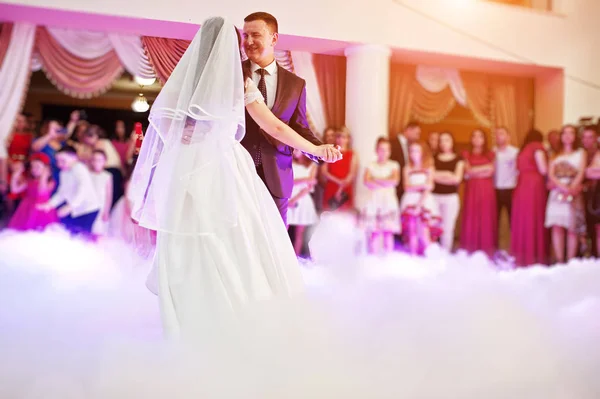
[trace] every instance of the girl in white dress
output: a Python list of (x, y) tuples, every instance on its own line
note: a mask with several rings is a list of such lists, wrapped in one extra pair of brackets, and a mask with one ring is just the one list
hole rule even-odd
[(410, 254), (423, 253), (431, 241), (430, 231), (434, 221), (439, 220), (439, 211), (432, 192), (434, 185), (434, 169), (431, 155), (425, 153), (424, 147), (419, 143), (412, 143), (409, 147), (409, 161), (403, 171), (404, 193), (401, 202), (401, 208), (404, 234), (407, 238)]
[[(573, 126), (568, 125), (562, 128), (560, 139), (562, 148), (550, 162), (548, 176), (552, 189), (548, 199), (546, 211), (545, 226), (551, 228), (553, 249), (557, 262), (562, 263), (576, 257), (578, 248), (579, 235), (586, 233), (585, 212), (584, 199), (582, 193), (582, 185), (587, 164), (585, 151), (578, 148), (576, 131)], [(565, 260), (565, 233), (567, 237), (567, 254)]]
[(90, 162), (91, 176), (99, 200), (101, 204), (100, 210), (92, 228), (92, 233), (96, 236), (103, 236), (108, 233), (108, 229), (113, 196), (113, 179), (111, 173), (105, 170), (106, 160), (106, 154), (101, 150), (94, 150)]
[(304, 243), (304, 235), (306, 226), (310, 226), (316, 224), (318, 220), (315, 204), (311, 195), (317, 182), (316, 178), (317, 170), (316, 164), (305, 157), (302, 152), (294, 149), (292, 166), (294, 178), (294, 186), (291, 198), (288, 204), (288, 211), (287, 218), (289, 226), (295, 226), (294, 248), (296, 255), (300, 256)]
[(232, 320), (246, 307), (256, 302), (277, 297), (287, 297), (303, 291), (304, 286), (297, 259), (278, 210), (269, 192), (257, 174), (253, 160), (240, 143), (245, 133), (245, 108), (265, 133), (290, 146), (328, 161), (335, 161), (341, 157), (338, 149), (328, 145), (317, 146), (307, 141), (272, 114), (255, 85), (242, 69), (239, 33), (233, 24), (218, 17), (206, 20), (176, 67), (154, 103), (149, 118), (150, 122), (130, 184), (133, 216), (141, 226), (158, 231), (155, 265), (158, 271), (158, 288), (162, 322), (167, 336), (202, 340), (212, 333), (222, 334), (221, 328)]
[[(393, 251), (394, 243), (394, 234), (401, 232), (399, 205), (396, 193), (396, 188), (400, 180), (400, 165), (395, 161), (390, 160), (391, 148), (389, 140), (382, 137), (378, 139), (376, 146), (377, 160), (366, 167), (363, 181), (369, 190), (369, 196), (362, 213), (363, 226), (367, 233), (368, 251), (375, 254), (380, 246), (384, 253)], [(378, 244), (382, 241), (382, 245)]]

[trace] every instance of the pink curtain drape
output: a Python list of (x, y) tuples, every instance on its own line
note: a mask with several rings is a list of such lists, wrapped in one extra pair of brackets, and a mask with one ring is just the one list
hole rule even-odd
[(1, 66), (10, 43), (12, 33), (13, 25), (12, 23), (2, 23), (0, 26), (0, 66)]
[(143, 36), (142, 40), (147, 56), (155, 72), (157, 77), (162, 84), (165, 84), (168, 78), (183, 55), (190, 43), (190, 41), (184, 40)]
[(115, 51), (111, 50), (103, 56), (87, 60), (74, 56), (60, 45), (48, 32), (44, 27), (38, 27), (37, 34), (36, 49), (40, 57), (43, 66), (43, 70), (47, 77), (59, 90), (68, 95), (79, 98), (90, 98), (101, 94), (109, 90), (115, 80), (121, 76), (124, 69)]

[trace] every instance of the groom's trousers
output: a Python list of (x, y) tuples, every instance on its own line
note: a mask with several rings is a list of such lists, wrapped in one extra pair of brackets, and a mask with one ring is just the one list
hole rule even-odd
[[(286, 228), (288, 227), (287, 218), (287, 214), (289, 198), (280, 198), (276, 197), (271, 194), (271, 195), (279, 211)], [(257, 174), (266, 186), (265, 178), (262, 163), (256, 167)]]

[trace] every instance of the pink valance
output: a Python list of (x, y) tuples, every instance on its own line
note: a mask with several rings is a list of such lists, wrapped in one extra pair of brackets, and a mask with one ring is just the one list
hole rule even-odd
[(160, 82), (164, 84), (185, 52), (191, 41), (176, 39), (172, 39), (143, 36), (142, 40), (147, 56)]
[(75, 56), (58, 43), (48, 32), (45, 27), (38, 27), (37, 34), (36, 49), (43, 66), (43, 70), (48, 78), (59, 90), (68, 95), (79, 98), (90, 98), (101, 94), (110, 89), (114, 81), (122, 75), (124, 69), (115, 51), (111, 50), (102, 56), (91, 59), (85, 59)]

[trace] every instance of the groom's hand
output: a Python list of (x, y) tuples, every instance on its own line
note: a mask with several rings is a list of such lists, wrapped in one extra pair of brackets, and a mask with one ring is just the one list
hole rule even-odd
[(322, 160), (328, 163), (334, 163), (342, 159), (342, 154), (339, 148), (339, 146), (327, 145), (326, 144), (324, 153), (322, 157), (321, 158)]

